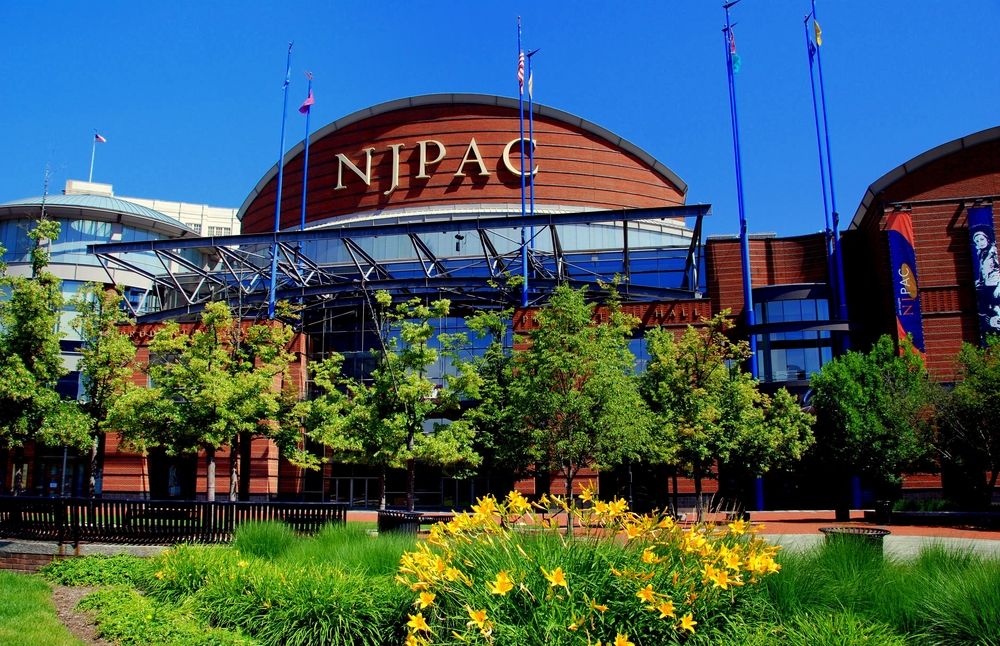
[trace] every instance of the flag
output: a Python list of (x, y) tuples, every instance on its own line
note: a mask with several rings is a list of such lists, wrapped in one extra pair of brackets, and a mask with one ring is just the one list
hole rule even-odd
[(528, 94), (530, 100), (533, 96), (533, 70), (529, 71), (527, 86), (528, 88)]
[(524, 90), (524, 68), (525, 60), (524, 53), (522, 50), (519, 54), (518, 66), (517, 73), (517, 77), (519, 85), (519, 91), (523, 96)]
[(733, 30), (730, 27), (729, 32), (730, 54), (736, 54), (736, 49), (735, 38)]
[(311, 89), (310, 89), (307, 97), (302, 104), (299, 109), (299, 113), (305, 114), (309, 113), (311, 107), (315, 102), (313, 93)]
[(95, 141), (99, 143), (106, 143), (106, 138), (101, 135), (100, 134), (95, 132)]
[(817, 47), (822, 45), (822, 31), (820, 26), (818, 22), (814, 18), (814, 28), (816, 44)]
[(812, 62), (815, 56), (816, 52), (816, 48), (811, 40), (807, 40), (808, 54), (810, 62)]

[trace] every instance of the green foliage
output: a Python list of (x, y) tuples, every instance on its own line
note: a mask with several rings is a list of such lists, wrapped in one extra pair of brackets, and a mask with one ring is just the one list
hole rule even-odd
[(476, 451), (483, 457), (483, 469), (494, 474), (510, 474), (512, 480), (515, 473), (526, 471), (532, 461), (530, 457), (531, 440), (530, 433), (518, 419), (513, 390), (514, 374), (514, 359), (512, 349), (505, 344), (510, 324), (510, 311), (480, 311), (466, 319), (466, 326), (481, 338), (489, 338), (490, 342), (482, 356), (475, 358), (475, 368), (481, 380), (478, 402), (464, 413), (464, 418), (474, 427)]
[(50, 446), (88, 447), (91, 442), (90, 426), (74, 401), (62, 401), (55, 389), (59, 379), (65, 372), (59, 346), (61, 335), (57, 330), (63, 303), (60, 279), (47, 270), (49, 255), (48, 246), (59, 235), (59, 222), (41, 219), (28, 235), (34, 244), (31, 254), (32, 277), (0, 275), (0, 287), (8, 291), (9, 297), (0, 304), (0, 446), (19, 446), (30, 440), (36, 440)]
[(515, 354), (511, 391), (518, 422), (528, 432), (530, 457), (547, 471), (562, 474), (570, 491), (578, 471), (585, 467), (609, 468), (643, 455), (650, 446), (647, 410), (639, 394), (634, 374), (634, 357), (629, 350), (628, 341), (637, 320), (623, 313), (614, 295), (609, 301), (607, 321), (594, 322), (594, 304), (587, 303), (585, 291), (559, 285), (553, 293), (547, 305), (535, 314), (537, 326), (527, 334), (528, 348)]
[[(264, 644), (371, 644), (398, 643), (407, 596), (405, 591), (391, 580), (403, 550), (413, 546), (413, 537), (388, 540), (371, 538), (363, 528), (328, 526), (312, 539), (298, 539), (280, 551), (272, 549), (271, 535), (255, 544), (252, 537), (261, 535), (260, 527), (241, 537), (241, 551), (223, 547), (177, 547), (152, 560), (153, 573), (143, 585), (152, 597), (162, 602), (177, 603), (213, 625), (237, 629)], [(262, 543), (274, 555), (264, 559), (247, 553), (261, 548)]]
[(81, 341), (79, 369), (81, 373), (84, 392), (82, 408), (90, 417), (96, 431), (106, 432), (106, 419), (113, 402), (133, 387), (131, 380), (134, 370), (136, 350), (130, 338), (121, 332), (120, 326), (132, 322), (121, 307), (124, 297), (122, 288), (108, 289), (96, 283), (88, 283), (81, 289), (73, 303), (77, 311), (73, 326), (80, 336)]
[(78, 607), (94, 613), (100, 636), (113, 640), (121, 646), (145, 646), (151, 644), (167, 646), (252, 646), (258, 642), (228, 630), (210, 627), (198, 619), (189, 611), (167, 604), (157, 603), (129, 588), (115, 587), (93, 593), (82, 599)]
[(642, 391), (657, 418), (659, 452), (650, 457), (654, 462), (675, 464), (694, 478), (700, 495), (700, 480), (709, 475), (714, 462), (729, 462), (757, 475), (798, 460), (813, 441), (810, 426), (812, 419), (786, 390), (780, 389), (771, 397), (759, 391), (759, 383), (739, 367), (749, 356), (749, 347), (746, 341), (734, 342), (726, 334), (732, 323), (726, 310), (698, 327), (689, 326), (678, 340), (672, 330), (662, 328), (648, 331), (647, 339), (650, 360), (642, 380)]
[(906, 637), (896, 632), (889, 626), (859, 617), (849, 612), (838, 612), (830, 614), (810, 614), (795, 616), (778, 643), (793, 646), (851, 646), (857, 644), (877, 644), (881, 646), (905, 646), (911, 643)]
[(268, 522), (252, 522), (240, 524), (235, 531), (233, 546), (237, 551), (244, 555), (272, 559), (284, 553), (295, 541), (295, 533), (287, 524), (276, 521)]
[[(963, 492), (980, 505), (989, 506), (1000, 471), (1000, 418), (1000, 336), (989, 335), (983, 348), (965, 343), (958, 354), (959, 380), (950, 392), (942, 390), (939, 394), (939, 434), (936, 444), (943, 457), (955, 471), (965, 475), (967, 492)], [(983, 475), (987, 471), (993, 473), (988, 483)]]
[(36, 577), (0, 570), (0, 644), (7, 646), (78, 646), (82, 643), (72, 637), (58, 619), (51, 600), (51, 590), (42, 580)]
[(930, 383), (921, 357), (907, 342), (900, 353), (891, 337), (882, 336), (868, 353), (849, 352), (824, 365), (810, 380), (815, 393), (811, 401), (817, 417), (815, 428), (817, 458), (836, 471), (867, 476), (878, 486), (895, 486), (905, 470), (925, 465), (929, 455), (929, 442), (932, 420)]
[[(478, 396), (480, 379), (471, 363), (460, 358), (459, 351), (468, 342), (463, 335), (435, 334), (431, 320), (448, 317), (451, 304), (445, 299), (426, 304), (415, 299), (393, 306), (388, 292), (377, 292), (376, 311), (381, 347), (375, 351), (379, 358), (370, 383), (341, 377), (342, 356), (336, 354), (314, 367), (314, 382), (321, 392), (306, 408), (303, 424), (312, 438), (331, 449), (335, 460), (381, 467), (383, 484), (385, 469), (406, 467), (408, 471), (408, 506), (412, 511), (414, 503), (414, 464), (419, 463), (455, 468), (478, 466), (480, 459), (473, 449), (474, 432), (469, 422), (459, 418), (449, 422), (432, 421), (456, 416), (461, 398)], [(442, 356), (451, 364), (440, 386), (428, 377), (428, 373)]]
[[(284, 415), (287, 395), (274, 385), (277, 379), (287, 384), (287, 372), (292, 356), (286, 349), (292, 335), (291, 329), (280, 323), (245, 325), (235, 320), (225, 302), (206, 304), (200, 327), (188, 334), (175, 322), (167, 323), (154, 337), (150, 345), (151, 360), (146, 370), (154, 385), (147, 389), (135, 389), (118, 398), (109, 416), (109, 426), (121, 430), (125, 442), (141, 449), (153, 446), (164, 446), (169, 453), (206, 451), (209, 467), (209, 498), (214, 499), (214, 453), (218, 448), (233, 444), (241, 437), (260, 435), (272, 438), (286, 455), (298, 456), (299, 427), (295, 419)], [(236, 480), (232, 478), (230, 497), (235, 500)]]
[[(853, 630), (859, 634), (884, 632), (885, 626), (919, 644), (1000, 644), (1000, 562), (980, 558), (968, 552), (950, 550), (940, 546), (926, 547), (914, 561), (896, 561), (864, 546), (847, 542), (836, 542), (805, 554), (787, 554), (782, 557), (782, 576), (767, 579), (768, 596), (773, 608), (775, 620), (795, 632), (808, 636), (806, 625), (811, 617), (826, 617), (823, 633), (833, 635), (837, 624), (845, 629), (852, 624), (857, 624)], [(789, 643), (811, 643), (793, 640)]]
[(55, 560), (43, 567), (39, 572), (43, 577), (52, 582), (68, 586), (114, 586), (118, 585), (131, 586), (139, 585), (149, 577), (149, 559), (123, 554), (110, 556), (98, 555)]

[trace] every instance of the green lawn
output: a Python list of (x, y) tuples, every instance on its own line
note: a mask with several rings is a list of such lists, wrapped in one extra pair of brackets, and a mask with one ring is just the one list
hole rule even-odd
[(51, 589), (43, 580), (37, 577), (0, 571), (0, 644), (7, 646), (82, 646), (82, 643), (73, 637), (58, 619), (51, 598)]

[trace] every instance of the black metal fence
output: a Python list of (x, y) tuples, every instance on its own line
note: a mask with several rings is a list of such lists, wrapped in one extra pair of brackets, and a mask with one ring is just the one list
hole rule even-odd
[(54, 541), (60, 544), (87, 542), (141, 544), (171, 544), (181, 542), (216, 543), (230, 541), (238, 524), (254, 521), (282, 521), (300, 533), (314, 533), (327, 523), (346, 523), (347, 503), (160, 501), (66, 498), (0, 497), (0, 537)]

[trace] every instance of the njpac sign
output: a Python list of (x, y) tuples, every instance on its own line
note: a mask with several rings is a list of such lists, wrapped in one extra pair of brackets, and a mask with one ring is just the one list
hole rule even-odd
[[(432, 173), (431, 168), (437, 166), (449, 153), (448, 148), (440, 141), (431, 139), (417, 141), (411, 145), (404, 143), (390, 144), (385, 148), (391, 153), (391, 183), (383, 195), (389, 195), (399, 186), (400, 170), (400, 162), (404, 149), (410, 148), (410, 161), (416, 155), (417, 171), (414, 179), (429, 179)], [(364, 156), (363, 168), (354, 162), (343, 153), (336, 153), (337, 167), (337, 183), (333, 190), (342, 190), (348, 188), (347, 182), (360, 181), (370, 187), (373, 179), (372, 168), (372, 157), (377, 148), (369, 147), (361, 150)], [(470, 175), (487, 178), (490, 174), (475, 138), (473, 136), (466, 147), (457, 170), (453, 175), (457, 177), (466, 177), (468, 169)], [(525, 145), (530, 141), (526, 138), (515, 138), (505, 144), (501, 156), (501, 160), (505, 168), (514, 176), (521, 176), (520, 163), (515, 165), (511, 158), (516, 146), (519, 154), (522, 149), (527, 153)], [(532, 170), (531, 175), (538, 174), (537, 164)], [(531, 141), (532, 152), (537, 145), (537, 141)], [(345, 168), (348, 172), (345, 178)]]

